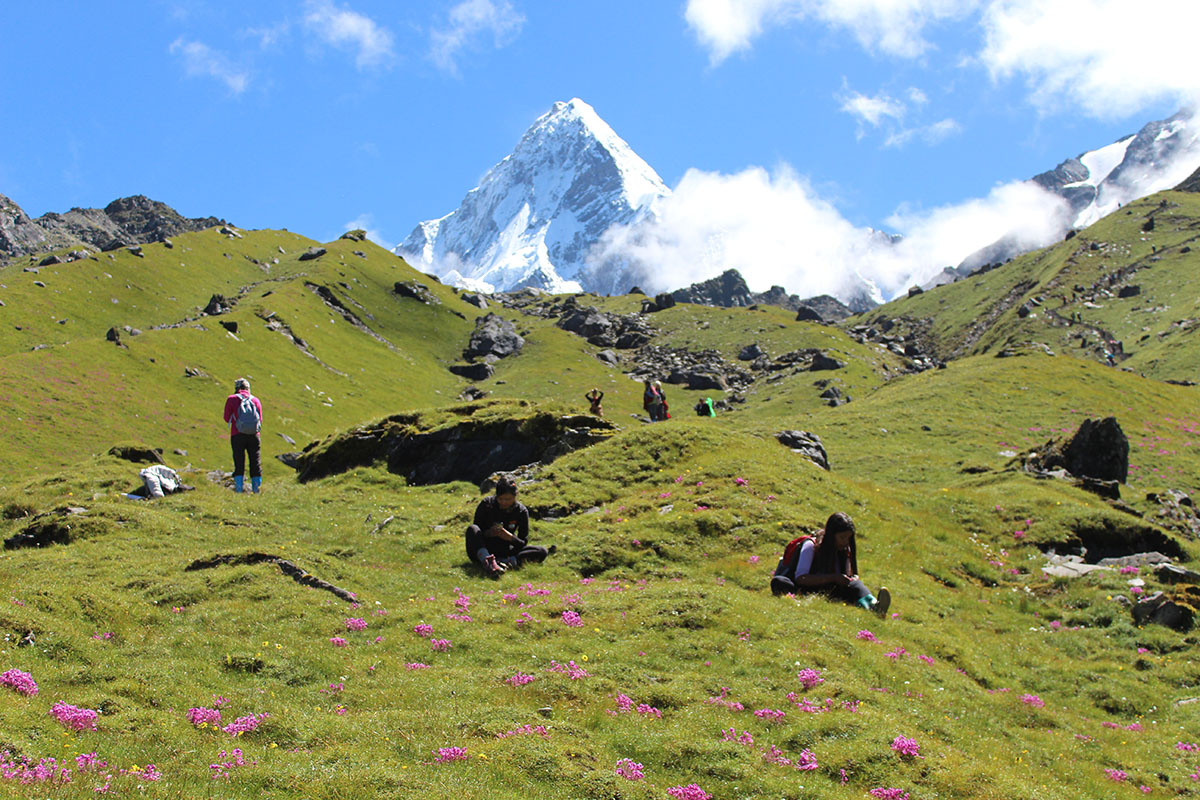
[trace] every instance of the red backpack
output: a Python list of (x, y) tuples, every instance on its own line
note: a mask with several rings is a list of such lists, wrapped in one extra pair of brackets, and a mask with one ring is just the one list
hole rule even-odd
[(785, 574), (790, 575), (794, 570), (799, 557), (800, 551), (803, 545), (807, 541), (811, 541), (816, 545), (817, 541), (815, 537), (811, 535), (802, 535), (789, 542), (786, 546), (780, 563), (776, 570), (776, 574), (781, 574), (780, 569), (786, 569)]

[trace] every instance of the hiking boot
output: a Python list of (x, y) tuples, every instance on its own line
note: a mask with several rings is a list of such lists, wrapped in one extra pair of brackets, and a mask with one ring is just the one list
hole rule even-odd
[(500, 564), (503, 570), (518, 568), (519, 564), (519, 559), (515, 556), (508, 556)]
[(554, 555), (557, 551), (557, 544), (552, 544), (548, 546), (548, 555)]
[(881, 587), (876, 598), (876, 603), (870, 608), (874, 613), (881, 618), (886, 615), (891, 603), (891, 595), (889, 590), (885, 587)]

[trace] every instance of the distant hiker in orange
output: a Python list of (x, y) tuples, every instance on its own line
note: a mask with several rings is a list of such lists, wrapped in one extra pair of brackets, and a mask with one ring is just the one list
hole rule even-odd
[(233, 475), (235, 492), (244, 493), (244, 473), (246, 457), (249, 456), (252, 491), (258, 493), (262, 484), (260, 435), (262, 416), (261, 402), (251, 394), (249, 381), (239, 377), (235, 382), (234, 391), (226, 400), (224, 410), (224, 420), (230, 424), (230, 434), (234, 465)]
[(850, 517), (843, 512), (836, 512), (829, 517), (824, 528), (811, 536), (801, 536), (788, 544), (771, 580), (771, 590), (775, 595), (803, 592), (823, 592), (850, 604), (854, 604), (883, 616), (890, 606), (890, 593), (886, 587), (880, 589), (877, 598), (858, 577), (855, 538), (856, 529)]
[(599, 417), (603, 416), (601, 403), (604, 393), (597, 388), (594, 388), (584, 396), (590, 402), (590, 413)]

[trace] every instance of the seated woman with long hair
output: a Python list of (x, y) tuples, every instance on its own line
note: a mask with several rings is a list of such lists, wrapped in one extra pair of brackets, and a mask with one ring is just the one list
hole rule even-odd
[(854, 523), (845, 512), (836, 512), (829, 517), (824, 528), (812, 536), (800, 537), (786, 550), (777, 567), (771, 582), (772, 592), (777, 595), (804, 592), (824, 592), (833, 597), (872, 611), (881, 616), (889, 609), (890, 593), (886, 587), (881, 588), (876, 597), (858, 577)]

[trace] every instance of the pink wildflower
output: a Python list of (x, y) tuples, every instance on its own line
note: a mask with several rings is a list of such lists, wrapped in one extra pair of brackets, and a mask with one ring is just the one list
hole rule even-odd
[(567, 674), (571, 680), (577, 680), (591, 676), (583, 667), (576, 665), (573, 660), (565, 664), (552, 660), (546, 671), (557, 672)]
[(775, 710), (767, 708), (763, 708), (753, 712), (755, 716), (770, 722), (779, 722), (783, 720), (786, 715), (786, 712), (779, 710)]
[(215, 726), (221, 722), (221, 714), (219, 710), (202, 707), (188, 709), (187, 718), (190, 723), (197, 727), (210, 724)]
[(49, 713), (53, 716), (62, 724), (75, 730), (96, 730), (97, 711), (79, 708), (60, 701), (54, 704)]
[(535, 680), (535, 676), (530, 674), (525, 674), (518, 671), (513, 675), (511, 677), (507, 678), (505, 682), (514, 687), (518, 687), (526, 685)]
[(89, 771), (97, 771), (107, 767), (107, 762), (100, 759), (95, 751), (90, 753), (82, 754), (75, 757), (76, 765), (78, 770), (82, 772)]
[(359, 631), (364, 630), (367, 626), (366, 620), (361, 618), (349, 618), (345, 619), (345, 627), (350, 631)]
[(1136, 566), (1129, 565), (1131, 566), (1123, 566), (1119, 568), (1118, 572), (1123, 575), (1130, 574), (1135, 575), (1139, 573), (1139, 568)]
[(234, 737), (256, 730), (263, 721), (268, 718), (268, 714), (265, 713), (261, 714), (253, 714), (238, 718), (233, 722), (221, 729), (226, 733)]
[(898, 647), (894, 651), (884, 654), (891, 659), (896, 660), (902, 657), (908, 653), (903, 647)]
[(741, 477), (734, 478), (736, 486), (745, 486), (749, 483), (747, 480)]
[(1127, 773), (1119, 769), (1111, 768), (1106, 768), (1105, 771), (1106, 777), (1115, 782), (1125, 782), (1128, 778)]
[(739, 734), (734, 727), (722, 730), (722, 741), (735, 741), (748, 747), (754, 746), (754, 739), (752, 735), (749, 731), (745, 731)]
[(561, 619), (564, 624), (570, 627), (582, 627), (584, 623), (582, 619), (578, 613), (572, 610), (567, 610), (562, 612)]
[(891, 749), (903, 757), (907, 757), (924, 758), (920, 755), (918, 743), (914, 739), (901, 736), (896, 736), (891, 745)]
[(760, 556), (756, 555), (751, 555), (748, 560), (750, 564), (756, 564), (760, 561)]
[(435, 751), (436, 758), (434, 762), (438, 764), (461, 760), (466, 760), (468, 757), (467, 751), (463, 748), (457, 747), (448, 747), (444, 748), (439, 748)]
[(824, 680), (819, 669), (806, 668), (799, 671), (796, 675), (804, 689), (811, 689), (821, 684)]
[(543, 725), (533, 726), (528, 723), (518, 728), (497, 734), (497, 738), (508, 738), (521, 735), (538, 735), (544, 738), (549, 738), (549, 732)]
[(856, 639), (873, 642), (878, 642), (877, 637), (869, 630), (864, 629), (859, 631), (856, 635)]
[(795, 769), (807, 771), (818, 769), (819, 765), (815, 756), (810, 750), (804, 748), (797, 757), (795, 764)]
[(17, 669), (11, 669), (0, 675), (0, 685), (5, 685), (10, 687), (19, 693), (29, 696), (34, 696), (38, 694), (38, 686), (30, 674)]
[(1036, 695), (1030, 694), (1022, 694), (1019, 699), (1026, 704), (1037, 708), (1041, 708), (1045, 706), (1044, 701)]
[(916, 657), (921, 661), (930, 665), (932, 665), (935, 663), (935, 659), (927, 655), (920, 655)]
[(871, 790), (867, 793), (878, 800), (909, 800), (909, 794), (904, 790), (897, 788), (890, 788), (878, 787)]
[(416, 670), (429, 669), (431, 666), (423, 663), (407, 663), (406, 668), (411, 671), (412, 670)]
[(1180, 741), (1175, 746), (1177, 750), (1189, 752), (1200, 752), (1200, 745), (1193, 743), (1188, 743)]
[(666, 789), (667, 794), (676, 800), (711, 800), (711, 795), (703, 790), (698, 785), (693, 783), (686, 786), (681, 785)]
[(630, 759), (621, 759), (616, 763), (615, 774), (630, 781), (642, 780), (644, 778), (643, 765)]
[(340, 637), (331, 637), (329, 640), (332, 645), (336, 647), (348, 647), (348, 642), (344, 638)]
[(453, 644), (447, 639), (431, 639), (431, 648), (436, 652), (446, 652), (450, 650)]
[(419, 637), (427, 638), (433, 634), (433, 626), (431, 625), (422, 623), (414, 626), (413, 630)]

